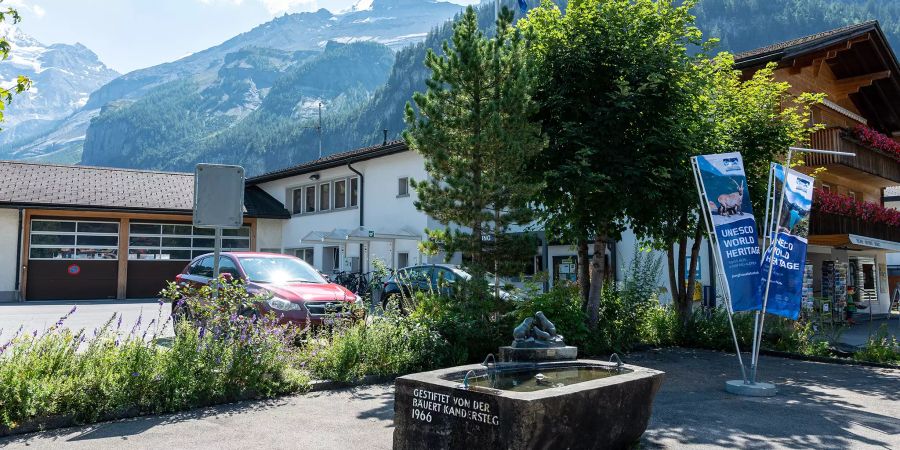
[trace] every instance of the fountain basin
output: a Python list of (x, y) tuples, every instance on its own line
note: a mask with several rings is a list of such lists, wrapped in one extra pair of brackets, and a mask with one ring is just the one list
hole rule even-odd
[[(582, 359), (573, 361), (501, 364), (492, 383), (486, 367), (480, 364), (454, 367), (404, 376), (396, 379), (394, 449), (431, 449), (486, 448), (509, 449), (560, 448), (582, 449), (607, 448), (624, 448), (637, 441), (646, 429), (652, 412), (652, 403), (663, 379), (663, 372), (636, 366)], [(462, 382), (469, 370), (469, 388), (462, 388)], [(543, 377), (539, 383), (534, 379), (539, 372)]]

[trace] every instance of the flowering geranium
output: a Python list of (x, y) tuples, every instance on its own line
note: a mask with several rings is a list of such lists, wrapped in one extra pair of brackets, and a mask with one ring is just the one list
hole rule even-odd
[(819, 189), (815, 189), (813, 197), (814, 198), (813, 209), (821, 212), (844, 216), (863, 220), (867, 222), (880, 223), (900, 227), (900, 211), (893, 209), (884, 207), (875, 203), (857, 200), (847, 196)]
[(858, 124), (851, 131), (853, 137), (862, 144), (880, 151), (896, 159), (900, 160), (900, 143), (887, 136), (864, 125)]

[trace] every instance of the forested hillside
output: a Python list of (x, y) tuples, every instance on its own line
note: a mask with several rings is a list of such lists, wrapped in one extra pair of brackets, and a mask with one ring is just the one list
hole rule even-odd
[[(187, 147), (160, 146), (150, 142), (122, 142), (120, 146), (101, 146), (107, 150), (100, 154), (86, 154), (84, 164), (121, 165), (133, 167), (186, 170), (199, 161), (231, 162), (245, 165), (252, 175), (314, 159), (318, 153), (318, 140), (311, 119), (291, 113), (291, 107), (300, 97), (282, 94), (296, 88), (296, 92), (309, 92), (301, 80), (284, 78), (274, 85), (260, 108), (236, 126), (203, 140), (200, 145)], [(738, 52), (871, 19), (879, 20), (894, 49), (900, 49), (900, 1), (852, 0), (701, 0), (695, 10), (698, 25), (706, 36), (720, 39), (719, 49)], [(439, 49), (442, 42), (451, 36), (451, 21), (430, 32), (423, 43), (410, 46), (397, 52), (388, 79), (367, 99), (352, 89), (334, 99), (338, 106), (329, 108), (324, 118), (323, 148), (325, 154), (381, 143), (383, 129), (387, 129), (390, 139), (398, 138), (404, 127), (402, 117), (404, 106), (414, 92), (424, 90), (424, 80), (429, 76), (422, 62), (427, 48)], [(493, 24), (493, 4), (479, 7), (480, 25), (488, 31)], [(141, 134), (141, 139), (155, 139), (151, 133)], [(531, 8), (539, 4), (538, 0), (527, 0)], [(177, 82), (171, 89), (183, 89)], [(513, 7), (516, 1), (510, 0), (506, 4)], [(190, 129), (203, 129), (204, 123)], [(169, 124), (177, 129), (183, 125)], [(152, 103), (160, 99), (146, 100)]]

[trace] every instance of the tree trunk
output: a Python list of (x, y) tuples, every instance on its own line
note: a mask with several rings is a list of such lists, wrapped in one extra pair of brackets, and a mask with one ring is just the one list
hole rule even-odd
[(591, 262), (591, 280), (589, 293), (588, 306), (589, 325), (591, 329), (596, 329), (599, 323), (599, 312), (602, 289), (604, 280), (606, 241), (606, 236), (596, 233), (594, 239), (594, 253)]
[(582, 310), (586, 310), (591, 286), (590, 273), (590, 264), (588, 260), (588, 243), (586, 238), (582, 238), (578, 240), (577, 247), (577, 263), (578, 269), (577, 280), (582, 298)]
[(670, 290), (670, 294), (672, 299), (673, 304), (677, 306), (679, 289), (677, 273), (677, 267), (675, 263), (676, 258), (674, 246), (673, 244), (666, 250)]
[(685, 298), (684, 309), (680, 311), (683, 323), (687, 323), (688, 320), (693, 311), (692, 307), (693, 303), (693, 295), (696, 284), (696, 276), (699, 252), (701, 247), (702, 239), (702, 229), (700, 224), (696, 224), (690, 256), (690, 264), (688, 268), (688, 281), (686, 289)]

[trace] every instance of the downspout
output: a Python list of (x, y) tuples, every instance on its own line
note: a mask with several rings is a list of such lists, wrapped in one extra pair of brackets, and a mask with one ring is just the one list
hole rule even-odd
[(22, 269), (21, 264), (23, 249), (22, 245), (23, 237), (23, 232), (24, 208), (18, 208), (18, 224), (17, 241), (15, 282), (14, 285), (15, 287), (16, 295), (21, 295), (20, 290), (20, 281)]
[[(365, 184), (364, 179), (364, 175), (353, 167), (351, 163), (347, 163), (347, 167), (359, 177), (359, 198), (358, 202), (359, 212), (359, 225), (362, 229), (364, 225), (364, 188)], [(359, 268), (361, 274), (363, 271), (363, 252), (364, 244), (360, 243), (359, 246), (359, 255), (360, 261)]]

